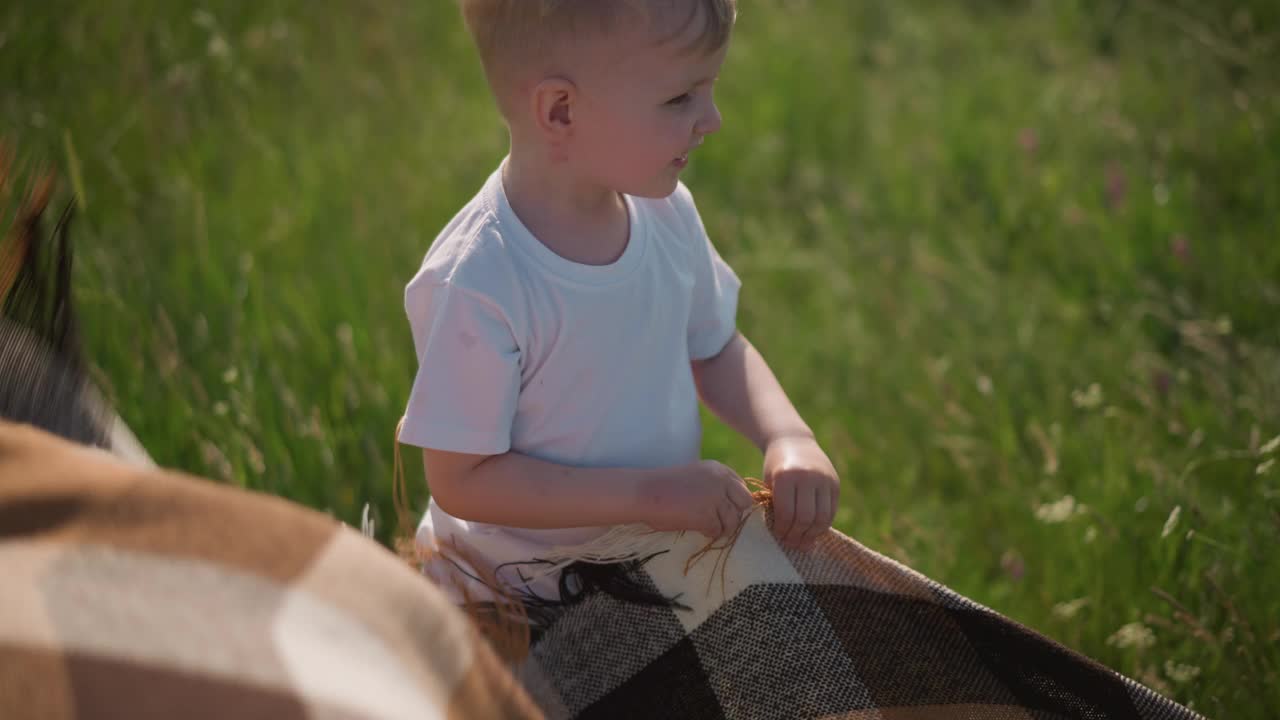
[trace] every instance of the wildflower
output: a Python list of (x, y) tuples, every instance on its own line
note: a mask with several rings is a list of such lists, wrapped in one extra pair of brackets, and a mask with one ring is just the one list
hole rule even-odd
[(1014, 580), (1020, 580), (1025, 573), (1025, 563), (1020, 554), (1016, 550), (1010, 549), (1004, 552), (1001, 558), (1001, 568)]
[(1039, 146), (1039, 140), (1038, 135), (1034, 129), (1030, 128), (1024, 128), (1018, 133), (1017, 140), (1018, 145), (1029, 155), (1034, 155)]
[(1106, 640), (1107, 645), (1123, 649), (1132, 647), (1140, 650), (1148, 648), (1155, 644), (1156, 639), (1152, 630), (1139, 622), (1135, 622), (1124, 625), (1120, 628)]
[(1053, 606), (1052, 611), (1053, 615), (1058, 618), (1064, 620), (1068, 620), (1072, 618), (1086, 605), (1091, 601), (1087, 596), (1068, 601), (1057, 603)]
[(343, 347), (352, 347), (354, 339), (354, 334), (352, 326), (348, 323), (339, 323), (336, 329), (335, 334), (338, 341)]
[(1066, 521), (1079, 512), (1083, 506), (1078, 507), (1075, 498), (1071, 495), (1066, 495), (1055, 502), (1043, 504), (1037, 507), (1035, 511), (1036, 518), (1042, 522), (1049, 524), (1058, 524)]
[(1103, 398), (1102, 389), (1098, 383), (1092, 383), (1088, 388), (1083, 390), (1077, 389), (1072, 391), (1072, 399), (1076, 407), (1084, 409), (1094, 409), (1101, 405)]
[(1104, 196), (1108, 206), (1112, 210), (1117, 210), (1122, 206), (1127, 195), (1128, 185), (1128, 177), (1120, 165), (1113, 163), (1107, 167)]
[(219, 34), (213, 34), (209, 40), (207, 49), (209, 56), (222, 60), (227, 59), (230, 55), (231, 50), (229, 45), (225, 38)]
[(207, 10), (199, 9), (193, 13), (192, 19), (193, 23), (207, 30), (213, 29), (217, 24), (216, 18)]
[(1171, 660), (1166, 660), (1164, 664), (1164, 671), (1166, 676), (1175, 683), (1185, 683), (1195, 679), (1201, 672), (1200, 667), (1177, 663)]
[(1170, 196), (1170, 192), (1168, 186), (1163, 183), (1157, 183), (1153, 188), (1153, 199), (1156, 204), (1160, 206), (1164, 206), (1168, 203)]
[(979, 392), (983, 395), (990, 395), (993, 391), (993, 383), (990, 377), (986, 375), (980, 375), (976, 381), (976, 386)]

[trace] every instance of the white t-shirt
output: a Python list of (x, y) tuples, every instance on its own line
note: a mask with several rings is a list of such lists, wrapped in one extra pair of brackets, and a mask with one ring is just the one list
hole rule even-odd
[[(404, 296), (419, 363), (399, 439), (406, 444), (455, 452), (494, 455), (511, 450), (547, 461), (579, 467), (664, 467), (692, 462), (700, 457), (701, 423), (690, 361), (715, 356), (733, 336), (740, 281), (710, 243), (689, 191), (681, 184), (669, 198), (656, 200), (624, 196), (630, 219), (630, 238), (622, 255), (609, 266), (589, 266), (567, 260), (546, 247), (520, 222), (508, 202), (499, 169), (436, 238)], [(493, 565), (529, 560), (547, 547), (580, 543), (599, 535), (603, 528), (532, 530), (470, 522), (447, 514), (432, 500), (419, 528), (418, 542), (429, 547), (456, 534)]]

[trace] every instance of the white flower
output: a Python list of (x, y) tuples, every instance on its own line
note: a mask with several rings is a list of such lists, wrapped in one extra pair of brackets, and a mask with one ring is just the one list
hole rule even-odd
[(1068, 620), (1075, 616), (1082, 608), (1091, 601), (1087, 596), (1068, 601), (1057, 603), (1053, 606), (1052, 611), (1053, 615), (1059, 619)]
[(1163, 183), (1157, 183), (1153, 188), (1153, 199), (1157, 205), (1162, 206), (1166, 205), (1169, 201), (1170, 193), (1168, 186)]
[(1039, 505), (1034, 512), (1037, 519), (1048, 524), (1057, 524), (1067, 521), (1074, 515), (1081, 511), (1083, 506), (1077, 506), (1075, 498), (1071, 495), (1066, 495), (1055, 502)]
[(339, 343), (346, 347), (352, 347), (354, 339), (354, 334), (352, 326), (348, 323), (343, 322), (338, 325), (335, 332), (336, 337)]
[(1166, 676), (1175, 683), (1185, 683), (1196, 678), (1201, 672), (1200, 667), (1176, 663), (1171, 660), (1166, 660), (1164, 664), (1164, 671)]
[(217, 22), (215, 17), (209, 12), (203, 9), (198, 9), (193, 14), (192, 20), (197, 25), (206, 29), (210, 29), (216, 26)]
[(1132, 647), (1140, 650), (1152, 646), (1156, 640), (1155, 636), (1151, 629), (1139, 622), (1135, 622), (1124, 625), (1120, 628), (1107, 639), (1106, 644), (1123, 649)]
[(1102, 404), (1103, 398), (1102, 389), (1098, 383), (1092, 383), (1089, 387), (1083, 390), (1077, 389), (1072, 391), (1072, 399), (1076, 407), (1084, 409), (1093, 409), (1098, 407)]
[(210, 37), (207, 49), (209, 55), (214, 58), (225, 59), (229, 57), (231, 52), (230, 46), (224, 37), (219, 34), (215, 34)]

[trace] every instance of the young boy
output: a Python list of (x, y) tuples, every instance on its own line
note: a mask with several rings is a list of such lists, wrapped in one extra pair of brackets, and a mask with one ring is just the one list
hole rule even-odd
[[(491, 568), (536, 558), (540, 550), (590, 541), (610, 526), (641, 523), (657, 530), (696, 531), (712, 539), (732, 531), (753, 501), (741, 477), (720, 463), (700, 459), (699, 400), (764, 453), (763, 480), (774, 491), (774, 533), (786, 545), (805, 548), (832, 524), (840, 486), (835, 470), (761, 356), (734, 327), (740, 281), (711, 245), (688, 189), (678, 179), (692, 151), (721, 126), (711, 90), (727, 53), (736, 0), (461, 0), (462, 10), (510, 135), (510, 152), (480, 191), (439, 234), (405, 294), (419, 365), (399, 440), (422, 448), (431, 497), (417, 540), (427, 547), (465, 546)], [(547, 596), (555, 586), (553, 580), (526, 589)]]

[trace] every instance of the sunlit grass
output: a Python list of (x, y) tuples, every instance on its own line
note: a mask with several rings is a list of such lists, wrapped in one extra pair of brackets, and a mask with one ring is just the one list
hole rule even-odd
[[(1280, 110), (1276, 83), (1278, 18), (1268, 2), (1230, 11), (1145, 2), (858, 3), (780, 0), (746, 4), (720, 89), (725, 129), (697, 153), (687, 178), (718, 246), (746, 282), (739, 325), (767, 355), (846, 480), (838, 527), (861, 541), (1214, 717), (1261, 717), (1280, 704), (1280, 466)], [(75, 231), (88, 348), (122, 413), (161, 463), (289, 497), (358, 525), (363, 503), (374, 500), (384, 541), (391, 527), (391, 437), (416, 366), (401, 307), (402, 291), (438, 229), (473, 193), (504, 152), (504, 138), (451, 2), (196, 4), (133, 0), (114, 3), (15, 3), (0, 11), (0, 128), (28, 163), (45, 161), (79, 177), (84, 208)], [(760, 460), (747, 444), (711, 422), (705, 452), (753, 475)]]

